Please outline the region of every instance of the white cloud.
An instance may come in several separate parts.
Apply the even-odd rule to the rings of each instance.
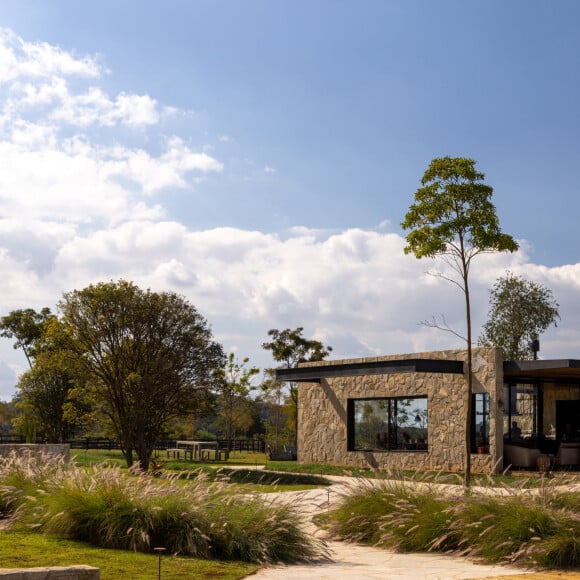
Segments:
[[[41,78],[56,75],[72,75],[86,77],[96,77],[101,74],[102,69],[94,57],[87,56],[80,58],[75,57],[69,53],[47,43],[41,42],[27,42],[8,29],[0,29],[0,83],[9,81],[21,77]]]
[[[177,291],[194,303],[213,325],[218,338],[236,337],[234,344],[226,343],[226,348],[234,348],[258,361],[267,329],[304,326],[310,336],[317,336],[335,347],[334,356],[343,357],[390,353],[404,353],[459,346],[457,338],[419,325],[420,321],[444,313],[450,324],[462,332],[464,321],[462,297],[450,283],[425,275],[427,263],[403,254],[404,239],[396,234],[354,229],[317,237],[300,230],[284,239],[276,235],[231,228],[192,231],[176,221],[126,220],[118,225],[82,234],[64,227],[50,240],[45,233],[46,244],[54,247],[50,267],[43,273],[32,263],[15,259],[16,247],[6,247],[0,257],[0,286],[6,309],[45,305],[53,306],[63,291],[80,288],[92,282],[122,278],[132,280],[143,287]],[[489,286],[508,268],[514,271],[525,268],[531,278],[536,271],[543,273],[542,282],[552,289],[561,306],[562,323],[542,338],[542,356],[547,357],[580,357],[580,316],[575,309],[580,283],[580,264],[552,269],[528,263],[524,254],[490,255],[473,266],[472,289],[474,316],[477,326],[486,318]],[[11,224],[12,235],[18,224]]]
[[[223,164],[206,153],[193,151],[179,136],[147,135],[139,133],[143,146],[126,146],[117,128],[122,125],[129,129],[144,129],[159,125],[161,114],[175,115],[175,108],[159,106],[151,96],[123,92],[111,99],[97,84],[82,89],[83,78],[97,83],[103,71],[92,56],[79,58],[46,43],[29,44],[9,31],[1,30],[0,35],[0,80],[8,89],[0,95],[0,206],[3,216],[84,224],[119,223],[129,219],[159,219],[165,214],[161,206],[148,204],[140,198],[171,189],[191,188],[202,176],[223,170]],[[110,130],[105,139],[93,130]]]
[[[263,171],[266,173],[276,173],[277,171],[276,169],[267,165],[266,164]]]
[[[162,135],[159,127],[164,113],[177,114],[148,96],[123,92],[111,99],[98,84],[102,70],[95,57],[77,57],[44,43],[30,44],[4,30],[0,34],[0,82],[6,90],[0,93],[0,290],[3,314],[17,308],[54,307],[62,293],[94,282],[123,278],[157,290],[174,290],[187,297],[206,316],[226,348],[249,356],[258,364],[267,357],[259,347],[269,328],[305,326],[305,332],[335,346],[335,357],[409,352],[458,346],[454,338],[419,325],[420,321],[442,313],[460,331],[464,321],[462,297],[451,284],[424,274],[431,264],[403,255],[404,238],[389,232],[385,222],[376,230],[350,229],[338,232],[298,226],[279,235],[226,227],[197,231],[168,218],[164,196],[176,188],[191,188],[196,179],[223,171],[223,163],[176,134]],[[475,325],[482,324],[487,312],[487,289],[507,268],[538,280],[552,289],[561,306],[562,323],[542,338],[542,356],[580,356],[580,313],[576,307],[580,285],[580,264],[552,268],[530,263],[525,242],[517,255],[482,255],[471,273]],[[19,365],[8,340],[0,341],[0,398],[13,394],[7,378]],[[223,134],[218,140],[228,142],[231,138]]]

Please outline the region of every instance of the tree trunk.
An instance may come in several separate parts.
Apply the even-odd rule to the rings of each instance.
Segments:
[[[465,465],[464,488],[467,492],[470,486],[471,470],[471,425],[472,403],[472,387],[473,383],[472,368],[472,346],[471,325],[470,298],[467,273],[465,269],[464,285],[466,308],[467,336],[467,388],[465,396],[465,410],[466,414],[465,423]]]

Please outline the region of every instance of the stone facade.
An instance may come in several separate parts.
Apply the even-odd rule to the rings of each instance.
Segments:
[[[410,372],[396,372],[385,374],[323,378],[320,383],[300,383],[298,390],[298,461],[304,463],[322,463],[350,466],[380,468],[398,468],[461,471],[464,465],[467,378],[465,374]],[[360,399],[384,397],[410,397],[427,396],[428,451],[348,451],[347,412],[349,399]],[[489,453],[471,455],[473,473],[491,473],[501,468],[503,417],[503,357],[498,348],[473,348],[473,393],[488,393],[490,397]],[[410,359],[466,360],[466,351],[462,350],[441,351],[316,363],[303,363],[299,367],[309,367]]]

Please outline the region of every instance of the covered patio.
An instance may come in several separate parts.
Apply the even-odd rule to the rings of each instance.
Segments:
[[[511,464],[515,467],[548,469],[552,467],[570,469],[580,468],[580,360],[568,359],[551,360],[511,361],[504,362],[504,429],[504,465]]]

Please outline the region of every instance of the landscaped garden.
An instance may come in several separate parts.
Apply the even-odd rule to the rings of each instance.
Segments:
[[[0,553],[4,567],[85,564],[99,566],[103,578],[149,578],[160,562],[153,548],[166,548],[161,559],[165,578],[243,578],[266,562],[289,562],[326,557],[325,545],[304,531],[298,506],[291,500],[284,504],[268,500],[264,492],[294,490],[329,485],[323,475],[349,475],[357,480],[342,496],[339,507],[315,518],[331,538],[405,552],[435,551],[467,555],[489,563],[513,563],[561,570],[580,566],[580,491],[570,491],[579,477],[567,474],[529,479],[504,475],[495,477],[477,476],[470,494],[463,494],[462,478],[456,474],[370,472],[330,466],[265,461],[263,454],[233,454],[229,462],[216,464],[161,460],[151,466],[153,475],[125,468],[119,451],[85,451],[74,454],[70,465],[57,461],[38,462],[15,457],[0,460]]]
[[[226,474],[218,476],[201,471],[162,473],[158,477],[103,463],[80,467],[73,461],[68,467],[63,461],[26,459],[14,456],[0,460],[0,521],[2,525],[0,550],[2,566],[15,567],[79,563],[99,565],[105,578],[139,578],[138,572],[132,573],[133,563],[143,571],[155,569],[155,548],[165,548],[165,567],[181,571],[181,577],[196,577],[189,570],[201,569],[215,577],[240,578],[255,570],[260,563],[301,561],[325,557],[325,545],[302,529],[300,515],[293,505],[281,505],[247,493],[233,493]],[[245,487],[254,479],[263,486],[275,484],[273,475],[263,476],[256,470],[247,469],[245,477],[237,476]],[[105,552],[96,549],[114,550],[118,557],[100,559]],[[116,574],[119,560],[124,574]],[[288,477],[294,484],[301,476]],[[317,485],[325,482],[317,477]],[[86,546],[86,556],[80,546]]]
[[[403,477],[394,479],[362,480],[360,484],[349,489],[339,508],[319,518],[319,523],[327,528],[332,538],[402,552],[440,552],[466,555],[487,563],[500,563],[552,569],[564,569],[580,567],[580,491],[570,491],[571,479],[560,476],[529,488],[525,487],[523,479],[509,485],[475,487],[466,495],[461,488],[432,480],[427,483]]]

